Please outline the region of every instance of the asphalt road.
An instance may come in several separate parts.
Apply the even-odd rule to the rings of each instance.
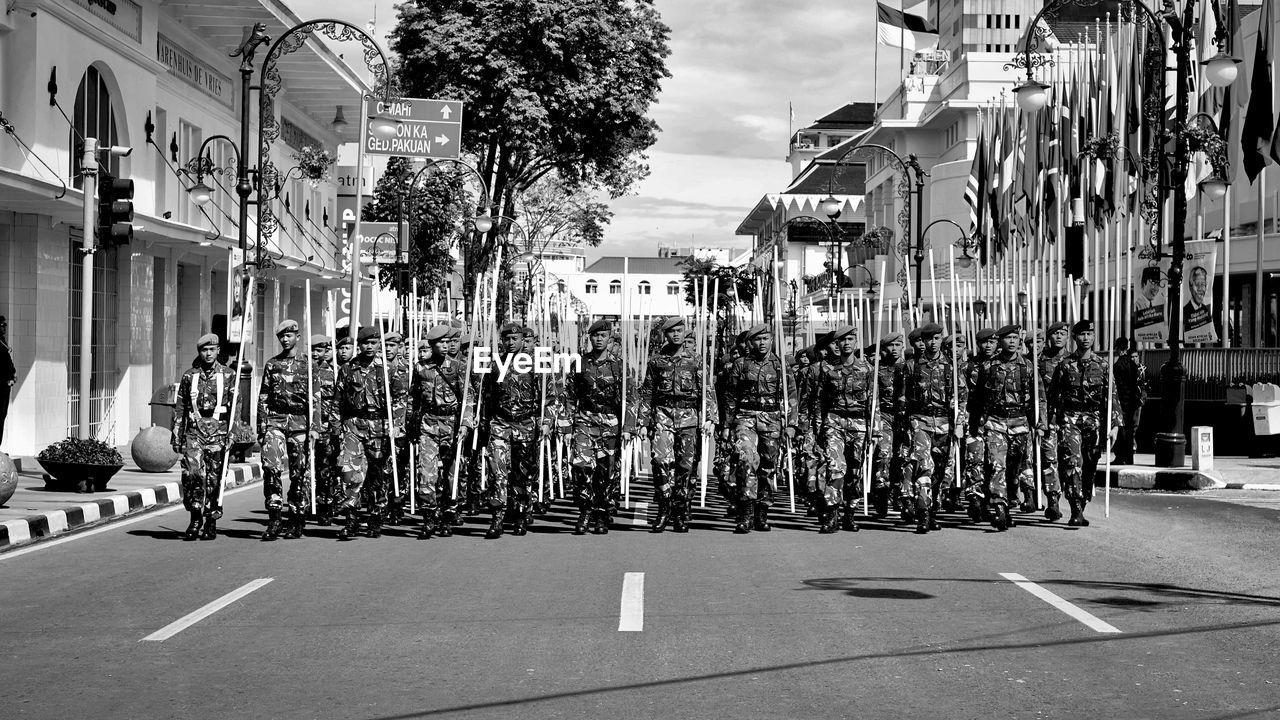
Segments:
[[[264,544],[256,540],[266,520],[257,486],[228,498],[227,535],[214,542],[182,543],[183,511],[157,515],[67,542],[0,556],[0,718],[579,718],[692,718],[907,717],[920,718],[1259,718],[1280,716],[1280,571],[1274,557],[1280,511],[1190,496],[1114,494],[1111,519],[1103,519],[1101,502],[1091,505],[1092,528],[1024,522],[1003,535],[978,527],[952,527],[923,537],[889,524],[865,524],[863,532],[818,536],[812,523],[782,516],[771,533],[736,537],[718,509],[698,513],[692,533],[654,535],[628,522],[607,536],[575,537],[563,510],[538,522],[527,537],[485,541],[481,524],[470,524],[454,538],[419,541],[392,529],[382,539],[335,542],[336,528],[317,529],[313,538]],[[242,587],[246,594],[160,641],[142,639]],[[1066,612],[1001,575],[1018,574],[1069,603]],[[623,613],[623,585],[628,573],[643,573],[642,595],[635,575]],[[642,630],[619,631],[623,621]]]

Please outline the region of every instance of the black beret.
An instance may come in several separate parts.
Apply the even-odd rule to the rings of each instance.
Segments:
[[[659,330],[663,332],[674,329],[678,327],[683,327],[685,324],[684,318],[679,316],[672,316],[664,319],[660,325]]]
[[[1051,334],[1059,330],[1065,329],[1069,329],[1069,324],[1063,321],[1059,321],[1050,324],[1047,329],[1047,334]]]
[[[839,326],[831,332],[832,338],[831,337],[832,342],[839,340],[856,332],[855,326],[847,324]]]
[[[997,330],[995,334],[997,338],[1002,338],[1008,335],[1020,333],[1022,328],[1017,323],[1004,326]]]
[[[1086,332],[1093,332],[1095,328],[1092,320],[1085,319],[1087,320],[1082,320],[1074,324],[1071,329],[1072,333],[1075,334]]]
[[[991,328],[983,328],[976,333],[976,341],[980,343],[993,338],[996,336],[996,331]]]
[[[500,330],[500,335],[505,336],[515,334],[524,335],[524,330],[520,325],[513,323],[507,323],[502,326]]]
[[[920,339],[926,339],[935,335],[943,334],[944,330],[940,324],[931,322],[918,329]]]
[[[601,331],[610,332],[612,331],[612,324],[609,320],[600,319],[591,324],[588,330],[588,335]]]
[[[377,329],[373,327],[365,326],[367,327],[361,327],[358,334],[358,339],[360,343],[363,343],[370,340],[374,340],[379,339],[380,335]]]

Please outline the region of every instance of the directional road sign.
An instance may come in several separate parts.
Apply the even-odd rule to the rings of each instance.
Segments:
[[[369,154],[416,158],[459,159],[463,112],[463,104],[458,101],[408,98],[393,98],[390,103],[376,102],[370,109],[371,115],[388,117],[400,121],[399,132],[396,137],[386,140],[375,137],[367,128],[364,136],[365,152]]]

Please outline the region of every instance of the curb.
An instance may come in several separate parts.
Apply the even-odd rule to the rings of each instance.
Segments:
[[[148,488],[115,494],[84,503],[69,505],[63,508],[0,523],[0,552],[33,542],[74,531],[88,526],[107,522],[140,512],[181,502],[181,489],[178,482],[168,482]],[[231,464],[226,489],[239,487],[262,479],[261,466],[256,463]]]
[[[1256,483],[1226,483],[1224,489],[1239,490],[1268,491],[1280,491],[1280,484]]]
[[[1156,469],[1158,468],[1142,467],[1112,467],[1111,472],[1112,487],[1127,489],[1148,490],[1176,491],[1222,489],[1229,487],[1227,483],[1203,472],[1187,469]],[[1105,480],[1105,470],[1099,467],[1098,476]]]

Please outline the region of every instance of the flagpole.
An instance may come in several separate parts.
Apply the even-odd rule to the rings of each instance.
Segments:
[[[1265,202],[1266,172],[1265,168],[1258,174],[1257,185],[1257,222],[1255,268],[1254,285],[1254,310],[1252,347],[1263,347],[1262,339],[1263,319],[1262,315],[1263,299],[1262,301],[1264,244],[1265,232]]]
[[[1223,223],[1223,231],[1222,235],[1224,245],[1222,267],[1223,274],[1222,285],[1222,319],[1221,323],[1223,332],[1221,338],[1222,348],[1231,348],[1230,301],[1230,278],[1231,232],[1232,188],[1229,183],[1224,198]]]

